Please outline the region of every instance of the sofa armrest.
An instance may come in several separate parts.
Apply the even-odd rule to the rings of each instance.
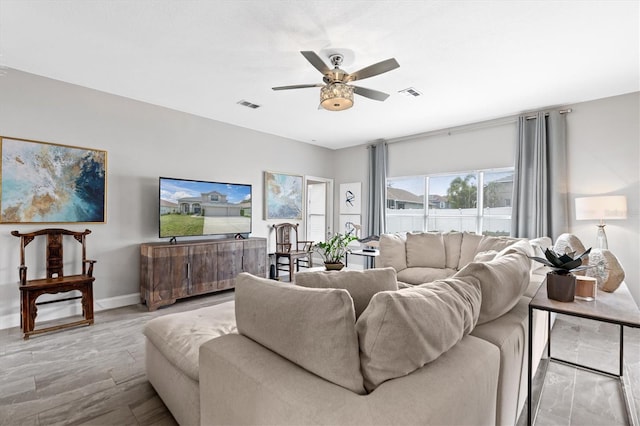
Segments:
[[[369,395],[359,395],[316,376],[242,335],[225,335],[201,345],[199,367],[201,424],[296,424],[339,424],[343,425],[380,424],[437,424],[441,425],[480,424],[494,424],[499,360],[499,352],[494,345],[469,335],[435,361],[407,376],[385,382]]]

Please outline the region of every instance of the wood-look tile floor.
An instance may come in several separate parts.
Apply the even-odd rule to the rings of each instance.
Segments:
[[[0,330],[0,425],[176,425],[175,421],[146,378],[144,366],[144,338],[142,332],[144,324],[154,317],[212,305],[233,299],[234,291],[188,299],[150,313],[143,305],[131,306],[96,313],[96,324],[32,337],[25,342],[18,328]],[[537,420],[537,425],[627,425],[619,387],[615,380],[552,363],[548,370]],[[617,369],[617,327],[592,321],[559,316],[553,330],[553,355],[574,360],[612,371]],[[625,355],[629,370],[636,407],[640,408],[640,329],[625,329]],[[526,406],[517,424],[526,425]]]
[[[0,425],[176,425],[175,421],[146,378],[144,362],[144,338],[142,331],[145,323],[155,317],[217,304],[234,299],[233,291],[193,298],[150,312],[142,304],[95,313],[95,324],[33,336],[23,341],[19,327],[0,331]]]

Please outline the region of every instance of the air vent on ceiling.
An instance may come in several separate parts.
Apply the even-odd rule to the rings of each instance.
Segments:
[[[399,93],[409,97],[418,97],[422,95],[422,93],[412,87],[410,87],[399,91]]]
[[[252,109],[256,109],[260,107],[261,106],[247,101],[246,100],[242,100],[237,102],[239,104],[247,107]]]

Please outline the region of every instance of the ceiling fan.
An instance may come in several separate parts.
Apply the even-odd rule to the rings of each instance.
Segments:
[[[384,92],[348,84],[353,81],[360,80],[378,75],[392,70],[399,67],[398,62],[393,58],[376,63],[350,74],[339,68],[343,61],[343,55],[338,53],[328,56],[334,68],[330,69],[322,59],[314,51],[301,51],[302,55],[319,71],[323,74],[324,84],[307,84],[273,87],[272,90],[284,90],[317,87],[321,87],[320,96],[320,106],[330,111],[339,111],[347,109],[353,106],[353,94],[355,93],[373,100],[384,101],[389,95]]]

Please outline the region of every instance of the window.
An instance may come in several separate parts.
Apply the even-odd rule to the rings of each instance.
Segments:
[[[481,233],[487,235],[509,235],[511,224],[511,203],[513,184],[513,168],[508,169],[472,171],[463,173],[415,176],[399,178],[391,178],[387,180],[386,222],[387,226],[386,232],[450,231],[454,230]]]

